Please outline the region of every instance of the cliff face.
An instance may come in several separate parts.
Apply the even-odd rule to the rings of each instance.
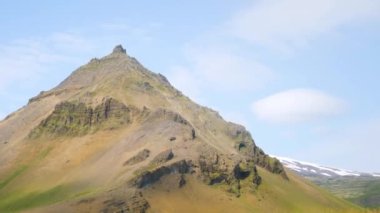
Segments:
[[[226,121],[216,112],[193,102],[172,86],[165,77],[145,69],[136,59],[129,57],[121,46],[117,46],[111,54],[100,59],[94,59],[74,72],[58,86],[31,99],[28,105],[22,108],[0,123],[0,159],[3,163],[0,168],[0,210],[9,211],[26,209],[62,202],[53,206],[39,209],[38,211],[50,211],[57,208],[63,211],[81,211],[87,208],[100,210],[104,212],[143,212],[152,207],[144,196],[145,190],[151,190],[169,180],[165,187],[175,191],[187,186],[187,183],[195,180],[205,186],[219,186],[222,192],[238,197],[247,192],[253,193],[259,191],[264,179],[260,173],[259,167],[286,182],[288,177],[280,162],[270,157],[256,145],[248,131],[242,126]]]
[[[109,128],[116,128],[131,122],[131,110],[124,104],[112,98],[104,98],[100,104],[93,108],[83,103],[67,102],[67,101],[57,104],[54,110],[46,119],[42,120],[40,124],[30,132],[29,138],[34,139],[43,136],[73,136],[86,134],[92,130],[92,133],[102,127],[107,127],[107,123]]]

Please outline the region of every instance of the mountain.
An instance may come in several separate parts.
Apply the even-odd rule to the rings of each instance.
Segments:
[[[273,212],[354,212],[362,210],[353,204],[333,196],[300,177],[286,171],[278,160],[269,156],[256,145],[250,134],[243,126],[226,121],[214,110],[198,105],[172,86],[163,75],[154,73],[143,67],[135,58],[128,56],[124,48],[118,44],[112,53],[99,59],[95,58],[75,71],[59,85],[48,91],[44,91],[29,100],[28,104],[5,118],[0,124],[0,212],[210,212]]]
[[[292,170],[305,177],[368,177],[379,178],[380,180],[380,173],[373,173],[359,172],[342,169],[333,168],[319,165],[318,164],[301,161],[296,160],[284,157],[280,157],[271,155],[280,161],[284,166]]]
[[[285,167],[310,180],[316,184],[326,189],[334,194],[364,207],[375,208],[380,208],[380,173],[373,173],[359,172],[322,166],[312,163],[305,162],[283,157],[279,157],[275,156]]]

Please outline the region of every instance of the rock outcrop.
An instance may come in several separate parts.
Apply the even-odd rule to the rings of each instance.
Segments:
[[[191,126],[190,124],[183,116],[176,112],[170,110],[164,109],[159,109],[155,111],[154,111],[152,115],[151,116],[152,119],[164,119],[171,120],[177,123],[189,126]]]
[[[146,149],[143,149],[143,150],[139,152],[134,156],[126,161],[123,165],[125,166],[129,165],[133,165],[141,162],[148,158],[150,154],[150,150]]]
[[[145,213],[148,209],[150,206],[146,199],[143,196],[142,192],[140,191],[135,191],[128,194],[127,194],[125,198],[121,198],[115,199],[117,198],[107,200],[103,202],[104,206],[102,210],[99,212],[104,213],[113,213],[117,212],[124,213]]]
[[[228,182],[229,177],[231,173],[229,166],[229,165],[225,160],[225,158],[221,158],[220,159],[219,154],[214,153],[211,153],[207,154],[201,154],[199,157],[198,163],[199,165],[200,171],[202,175],[203,181],[210,185],[223,182]]]
[[[283,166],[277,159],[273,158],[266,154],[262,149],[255,145],[255,143],[250,134],[243,126],[231,123],[229,123],[229,130],[227,134],[235,141],[235,147],[239,152],[245,156],[250,160],[251,160],[257,165],[266,169],[271,172],[276,174],[280,174],[283,178],[288,179],[285,170]]]
[[[114,46],[116,47],[114,48],[112,53],[119,53],[126,54],[126,49],[124,49],[122,45],[116,45],[118,46]]]
[[[57,105],[51,115],[50,115],[40,123],[37,127],[33,129],[28,137],[34,139],[44,135],[53,136],[72,136],[81,135],[87,133],[91,130],[95,131],[102,127],[107,128],[115,128],[131,122],[131,109],[124,104],[113,98],[104,98],[102,103],[94,108],[88,106],[84,103],[78,102],[63,102]]]
[[[248,163],[244,163],[242,162],[240,163],[239,163],[235,166],[234,171],[234,177],[239,180],[247,178],[250,174],[251,173],[251,169],[249,164]]]
[[[166,150],[158,154],[152,161],[153,164],[161,164],[166,162],[170,160],[174,157],[174,155],[171,149],[167,149],[169,150]]]
[[[138,188],[142,188],[150,185],[153,184],[162,178],[163,176],[168,175],[175,173],[182,174],[186,174],[191,172],[192,165],[192,161],[181,160],[166,166],[162,166],[152,170],[153,171],[144,171],[134,179],[132,180],[132,184],[136,186]]]
[[[200,155],[199,160],[199,166],[201,174],[203,181],[210,185],[219,184],[224,184],[229,187],[229,191],[237,196],[240,196],[240,182],[246,179],[250,179],[252,188],[256,190],[261,183],[261,178],[257,172],[256,165],[253,160],[244,160],[232,159],[226,156],[214,153],[212,154],[204,155]]]

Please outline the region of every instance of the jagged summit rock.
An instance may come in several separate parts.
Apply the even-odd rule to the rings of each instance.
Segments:
[[[126,49],[124,49],[122,45],[118,44],[120,45],[115,46],[112,53],[117,53],[126,54]]]

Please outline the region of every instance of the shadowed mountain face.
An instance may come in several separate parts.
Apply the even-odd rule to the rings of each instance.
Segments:
[[[56,211],[71,212],[177,212],[182,209],[201,212],[208,211],[214,205],[221,205],[222,209],[232,209],[236,212],[279,208],[301,210],[311,205],[318,209],[356,209],[356,207],[322,192],[295,176],[288,176],[279,161],[266,155],[254,142],[250,134],[243,126],[226,121],[216,112],[193,102],[172,86],[165,77],[147,70],[135,59],[127,55],[125,50],[119,44],[111,54],[100,59],[93,59],[87,64],[79,68],[60,84],[51,90],[41,92],[38,96],[31,98],[28,104],[0,122],[0,212],[28,211],[33,212],[52,212]],[[305,202],[301,205],[282,194],[286,189],[296,197],[300,195]],[[173,201],[161,200],[162,196],[173,197]],[[204,204],[210,199],[210,206]]]

